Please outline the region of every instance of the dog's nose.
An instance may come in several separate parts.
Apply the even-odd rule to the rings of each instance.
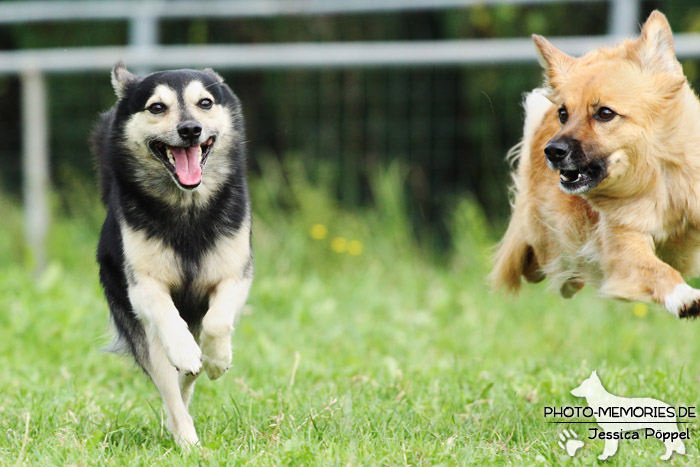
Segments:
[[[546,146],[544,150],[546,157],[549,161],[553,163],[562,161],[566,156],[570,154],[571,150],[571,146],[568,142],[560,140],[556,140],[554,141],[550,141]]]
[[[198,122],[194,121],[188,121],[180,123],[177,127],[177,131],[181,138],[188,141],[193,141],[197,139],[201,134],[202,130],[202,126]]]

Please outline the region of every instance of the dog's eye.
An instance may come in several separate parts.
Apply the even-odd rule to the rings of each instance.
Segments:
[[[201,108],[205,109],[209,109],[212,107],[213,103],[214,102],[210,99],[208,98],[204,98],[200,100],[197,105]]]
[[[568,113],[566,109],[567,108],[561,107],[558,111],[558,113],[559,119],[562,124],[566,123],[568,119]]]
[[[617,115],[614,111],[609,108],[605,107],[602,107],[598,109],[598,111],[594,114],[594,118],[599,121],[604,122],[610,121],[611,120]]]
[[[146,109],[153,114],[159,114],[164,112],[168,108],[164,105],[166,104],[158,103],[153,103]]]

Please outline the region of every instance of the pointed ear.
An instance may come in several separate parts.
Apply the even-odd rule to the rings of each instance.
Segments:
[[[555,88],[565,80],[568,71],[575,59],[558,49],[542,36],[533,34],[532,37],[539,55],[539,61],[545,72],[545,76],[550,88]]]
[[[217,73],[211,68],[206,68],[202,71],[206,74],[210,76],[214,79],[220,84],[224,83],[224,79]]]
[[[682,68],[675,55],[672,31],[666,17],[656,9],[650,15],[642,28],[639,43],[639,56],[642,65],[651,71],[656,72],[682,73]]]
[[[118,61],[113,67],[111,75],[111,83],[118,98],[120,99],[124,97],[127,87],[132,84],[138,82],[139,77],[129,72],[122,61]]]
[[[597,371],[595,370],[593,370],[591,374],[591,378],[593,378],[597,380],[599,380],[599,378],[597,374]]]

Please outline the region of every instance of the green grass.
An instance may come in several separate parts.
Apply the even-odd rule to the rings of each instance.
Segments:
[[[127,359],[98,351],[107,342],[108,310],[99,286],[94,251],[102,213],[91,190],[77,186],[60,202],[70,207],[68,215],[56,216],[50,237],[51,265],[38,279],[32,277],[21,241],[21,213],[16,203],[0,198],[3,225],[0,236],[0,464],[57,465],[220,465],[246,463],[253,465],[484,465],[596,465],[604,441],[591,441],[571,460],[556,447],[559,432],[568,425],[552,425],[542,416],[545,405],[586,405],[568,393],[595,368],[610,391],[622,395],[655,397],[674,405],[699,405],[700,344],[698,323],[677,321],[653,305],[644,317],[635,316],[632,305],[601,300],[588,290],[569,302],[540,286],[528,286],[518,300],[490,293],[486,286],[490,249],[496,239],[473,202],[456,202],[452,221],[453,249],[440,255],[416,241],[406,218],[400,188],[402,172],[394,166],[377,175],[373,184],[376,207],[351,210],[338,208],[325,188],[306,182],[303,171],[293,164],[284,171],[269,162],[263,169],[265,177],[252,179],[256,276],[248,305],[234,335],[234,366],[220,381],[199,380],[191,409],[203,446],[188,453],[177,449],[164,427],[160,399],[148,379]],[[621,441],[618,454],[605,465],[655,465],[664,448],[660,441]],[[687,457],[673,456],[672,466],[698,462],[698,423],[692,423]],[[335,236],[362,242],[363,252],[357,256],[332,251],[330,244]],[[315,241],[308,233],[315,223],[328,227],[328,237]],[[586,425],[577,425],[579,436],[585,436]]]

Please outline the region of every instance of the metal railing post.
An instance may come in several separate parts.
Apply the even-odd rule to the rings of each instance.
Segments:
[[[158,44],[159,37],[158,28],[158,16],[155,10],[155,4],[151,1],[146,1],[141,4],[139,8],[134,8],[134,15],[130,17],[129,26],[129,45],[137,50],[147,54],[150,48]],[[144,66],[140,66],[132,70],[139,75],[146,75],[152,71],[151,67]]]
[[[639,15],[640,9],[640,4],[639,0],[611,0],[609,18],[609,34],[616,37],[629,37],[637,34],[640,21]]]
[[[21,82],[23,170],[23,190],[25,221],[25,238],[30,251],[35,273],[39,274],[47,265],[46,241],[50,220],[48,195],[49,183],[48,116],[45,76],[41,72],[30,69],[22,72],[20,76]]]

